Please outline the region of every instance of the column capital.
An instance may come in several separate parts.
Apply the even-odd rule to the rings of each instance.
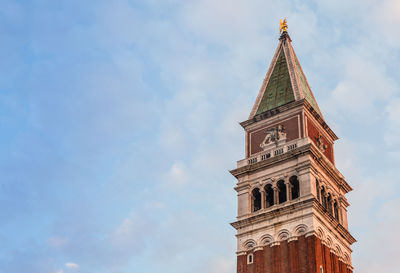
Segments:
[[[257,246],[259,247],[254,248],[253,252],[254,250],[254,252],[263,250],[263,247],[261,246]]]
[[[235,253],[237,254],[235,255],[240,256],[247,255],[247,252],[245,251],[239,251]]]

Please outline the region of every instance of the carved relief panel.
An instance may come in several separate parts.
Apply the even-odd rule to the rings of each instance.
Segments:
[[[249,132],[248,147],[248,156],[268,149],[274,146],[278,146],[283,143],[291,141],[297,139],[301,137],[300,115],[296,115],[266,126]]]

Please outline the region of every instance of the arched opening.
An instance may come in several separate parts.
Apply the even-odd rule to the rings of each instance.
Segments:
[[[261,209],[261,194],[258,188],[255,188],[252,192],[252,210],[253,212],[257,211]]]
[[[316,180],[316,185],[317,199],[320,203],[321,202],[320,193],[320,187],[319,182],[320,181]]]
[[[292,200],[298,198],[299,196],[299,182],[297,178],[297,176],[293,176],[291,177],[290,177],[289,181],[291,185],[291,198]]]
[[[339,222],[339,214],[338,203],[336,199],[334,202],[334,207],[333,205],[334,209],[334,215],[335,219]]]
[[[279,193],[279,202],[280,204],[286,202],[287,200],[286,186],[283,180],[279,180],[277,184]]]
[[[326,194],[325,188],[323,186],[321,189],[321,193],[322,205],[326,210],[327,207],[327,201],[325,196]]]
[[[270,207],[274,205],[274,192],[271,184],[267,184],[265,187],[266,199],[266,207]]]
[[[251,253],[249,254],[248,254],[247,258],[247,262],[248,264],[252,264],[253,262],[253,254]]]
[[[327,204],[327,209],[329,213],[333,215],[332,210],[332,197],[330,193],[328,193]]]

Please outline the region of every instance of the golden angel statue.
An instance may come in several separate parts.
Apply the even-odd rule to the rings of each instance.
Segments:
[[[287,24],[287,20],[286,18],[282,20],[281,18],[280,23],[280,33],[286,32],[288,28]]]

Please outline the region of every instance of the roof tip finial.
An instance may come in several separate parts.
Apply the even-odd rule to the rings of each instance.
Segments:
[[[281,18],[280,22],[280,26],[279,31],[280,29],[280,34],[284,34],[282,33],[287,32],[288,27],[287,25],[287,21],[286,17],[282,20]]]
[[[283,20],[281,18],[280,23],[280,35],[281,33],[279,40],[284,41],[288,39],[290,43],[291,41],[291,40],[287,31],[288,28],[286,16]]]

